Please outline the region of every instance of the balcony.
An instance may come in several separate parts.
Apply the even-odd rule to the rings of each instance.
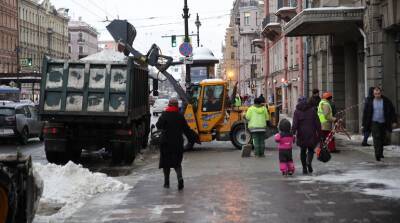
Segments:
[[[296,7],[283,7],[279,9],[278,10],[275,14],[278,17],[286,22],[288,22],[297,15]]]
[[[272,41],[274,41],[281,35],[282,31],[281,23],[278,22],[278,20],[277,16],[273,15],[268,15],[270,16],[265,17],[262,24],[263,24],[263,28],[262,35]]]
[[[261,49],[264,49],[265,47],[265,43],[263,39],[254,39],[253,41],[252,39],[252,44],[257,47]]]

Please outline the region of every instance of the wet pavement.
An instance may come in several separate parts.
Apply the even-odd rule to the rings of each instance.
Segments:
[[[276,150],[268,149],[265,158],[240,158],[240,151],[236,150],[228,143],[215,143],[202,145],[200,150],[186,153],[183,164],[184,171],[185,187],[183,191],[176,190],[177,182],[173,171],[171,171],[171,189],[162,188],[163,177],[157,162],[152,162],[142,166],[135,171],[131,175],[118,177],[122,181],[135,186],[129,193],[110,193],[95,197],[65,222],[344,222],[361,222],[365,223],[380,222],[400,222],[400,200],[381,196],[369,195],[361,192],[366,187],[377,188],[386,186],[377,184],[358,184],[336,183],[312,180],[314,178],[328,174],[338,174],[351,170],[376,170],[399,167],[400,163],[398,158],[386,158],[384,163],[375,162],[371,154],[358,151],[355,146],[343,141],[342,153],[333,154],[333,159],[327,164],[314,160],[315,173],[310,177],[305,177],[297,171],[294,177],[284,177],[280,175],[278,164],[278,154]],[[294,153],[296,168],[300,171],[299,152],[296,148]],[[274,147],[274,143],[268,140],[269,147]]]

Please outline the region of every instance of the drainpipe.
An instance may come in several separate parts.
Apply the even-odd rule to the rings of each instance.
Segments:
[[[303,77],[304,91],[304,96],[308,97],[310,89],[309,88],[309,60],[308,56],[309,52],[308,53],[309,45],[309,37],[307,36],[303,39],[304,41],[304,46],[303,51],[304,73]],[[309,4],[308,0],[305,0],[305,8],[309,8]]]
[[[368,69],[367,64],[367,38],[365,32],[364,33],[363,29],[359,28],[359,31],[362,36],[363,36],[364,42],[364,89],[365,97],[369,96],[368,95],[368,89],[367,85],[368,83],[367,79],[368,77],[367,73]]]

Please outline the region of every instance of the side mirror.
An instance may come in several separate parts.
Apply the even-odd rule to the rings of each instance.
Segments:
[[[153,78],[152,83],[153,96],[159,96],[158,87],[158,79],[154,79]]]

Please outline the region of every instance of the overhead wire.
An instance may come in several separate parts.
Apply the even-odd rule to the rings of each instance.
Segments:
[[[105,19],[103,17],[99,15],[88,9],[88,7],[86,7],[80,3],[75,0],[71,0],[74,4],[85,10],[91,14],[101,19]]]
[[[110,13],[109,14],[107,10],[103,8],[98,5],[97,6],[97,2],[96,4],[93,0],[87,0],[93,4],[91,5],[95,5],[94,6],[102,11],[108,16],[112,17],[112,15]]]

